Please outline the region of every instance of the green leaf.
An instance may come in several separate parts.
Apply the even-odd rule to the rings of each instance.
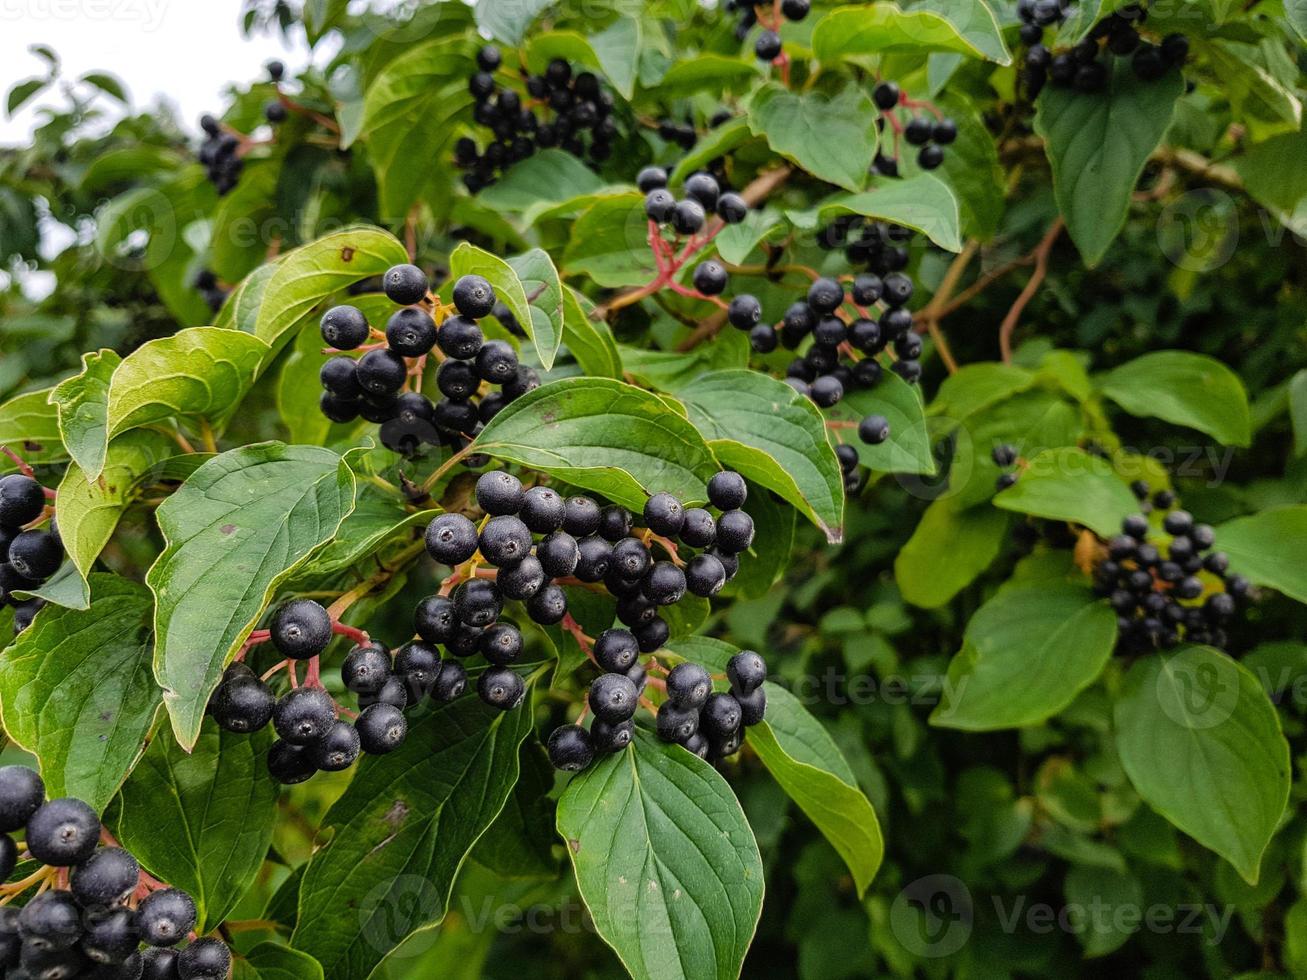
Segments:
[[[849,391],[839,403],[826,411],[827,417],[833,421],[856,424],[869,414],[881,414],[890,424],[890,438],[879,445],[869,445],[857,437],[855,428],[846,428],[835,431],[836,440],[851,445],[857,450],[860,463],[877,472],[924,474],[933,475],[937,469],[919,386],[908,383],[893,372],[886,372],[875,388]]]
[[[1173,654],[1155,654],[1139,659],[1128,673],[1114,709],[1116,743],[1125,772],[1142,799],[1182,831],[1231,862],[1249,884],[1257,883],[1261,857],[1285,809],[1290,789],[1290,756],[1277,713],[1254,675],[1226,655],[1208,647],[1187,647]]]
[[[584,211],[574,224],[564,256],[564,270],[567,276],[587,275],[598,285],[611,288],[643,284],[653,279],[657,272],[648,242],[648,221],[643,210],[643,194],[624,192],[601,198]]]
[[[82,354],[82,372],[65,380],[55,387],[49,398],[58,411],[59,429],[69,454],[79,466],[97,475],[104,464],[104,455],[107,445],[107,421],[109,385],[112,375],[122,360],[115,351],[104,349],[97,352]]]
[[[52,79],[48,77],[44,78],[33,78],[17,83],[9,89],[6,101],[6,112],[11,119],[19,108],[43,90],[51,83]]]
[[[268,442],[231,450],[206,462],[155,512],[167,545],[145,577],[156,597],[154,666],[178,741],[189,748],[197,738],[207,701],[227,664],[258,619],[279,583],[334,534],[354,504],[354,475],[344,460],[326,449]]]
[[[1133,191],[1145,164],[1169,127],[1175,104],[1185,87],[1181,72],[1173,70],[1157,81],[1138,80],[1126,59],[1116,59],[1109,85],[1104,91],[1086,94],[1071,88],[1045,87],[1038,101],[1034,128],[1044,139],[1053,174],[1055,197],[1070,234],[1088,265],[1097,265],[1124,224]]]
[[[323,980],[325,974],[320,964],[308,954],[274,942],[262,942],[252,949],[243,957],[233,961],[233,980]]]
[[[479,192],[478,197],[482,203],[502,211],[526,211],[544,201],[559,202],[599,191],[604,185],[602,178],[571,153],[555,148],[547,148],[513,165],[497,182]]]
[[[1058,521],[1068,521],[1088,527],[1104,538],[1119,533],[1123,519],[1139,510],[1138,500],[1109,462],[1075,447],[1062,447],[1043,451],[1027,462],[1015,485],[996,494],[993,499],[995,506],[1003,509]]]
[[[204,419],[219,430],[232,415],[252,385],[270,349],[264,341],[242,332],[215,327],[194,327],[143,344],[118,365],[109,384],[106,437],[110,440],[128,430],[176,418]],[[100,473],[87,467],[90,477]]]
[[[1211,70],[1221,79],[1222,91],[1254,142],[1273,136],[1300,130],[1302,122],[1302,103],[1292,86],[1284,84],[1271,69],[1259,45],[1217,40],[1210,43],[1202,43],[1199,48],[1209,61]]]
[[[557,272],[547,252],[538,247],[507,261],[517,278],[529,311],[528,319],[523,325],[528,331],[544,370],[551,370],[564,334],[564,302],[562,286]]]
[[[215,325],[240,330],[247,333],[255,333],[264,292],[269,282],[276,273],[279,262],[275,260],[261,266],[242,280],[231,292],[215,319]]]
[[[99,479],[89,481],[84,470],[75,462],[70,463],[58,488],[57,518],[61,538],[69,558],[84,580],[112,535],[122,514],[131,502],[142,481],[156,474],[161,463],[177,455],[178,448],[173,441],[161,433],[148,430],[138,430],[125,433],[110,443]]]
[[[90,587],[71,561],[64,561],[56,574],[36,588],[28,590],[16,589],[13,594],[19,600],[34,598],[41,598],[51,604],[70,609],[84,611],[90,607]]]
[[[551,5],[552,0],[480,0],[473,8],[477,25],[496,39],[515,46],[521,42],[528,28],[536,16]]]
[[[378,181],[382,219],[401,221],[411,206],[425,194],[437,178],[446,179],[445,167],[433,164],[448,159],[448,149],[458,130],[455,121],[472,102],[466,80],[475,70],[466,39],[460,36],[449,38],[436,38],[413,46],[393,59],[369,86],[365,94],[361,138],[366,141],[371,164]]]
[[[302,320],[311,315],[320,304],[337,292],[358,281],[381,274],[392,265],[406,263],[408,256],[402,244],[387,232],[377,228],[359,227],[334,233],[288,253],[278,263],[263,288],[253,332],[276,352],[290,339]]]
[[[1273,588],[1303,603],[1307,603],[1307,563],[1303,559],[1301,543],[1307,539],[1307,506],[1300,505],[1269,509],[1253,515],[1235,519],[1216,528],[1216,546],[1230,557],[1231,570],[1244,575],[1257,585]]]
[[[984,0],[923,0],[916,9],[933,11],[946,19],[954,26],[965,42],[989,60],[1001,65],[1011,64],[1012,56],[1003,38],[1001,25],[994,12]]]
[[[413,725],[403,746],[388,755],[364,758],[344,795],[333,804],[323,820],[333,837],[312,855],[300,889],[298,922],[291,943],[316,957],[333,980],[364,980],[386,953],[414,931],[440,922],[447,910],[451,889],[468,852],[500,813],[518,777],[519,747],[531,728],[531,712],[526,706],[503,714],[470,695],[433,709]]]
[[[753,834],[730,787],[712,767],[680,747],[662,744],[641,731],[630,748],[603,758],[570,781],[558,806],[557,826],[574,866],[578,885],[600,936],[612,947],[634,978],[732,980],[738,976],[761,912],[764,871]]]
[[[890,2],[841,7],[824,15],[813,28],[811,45],[818,61],[829,63],[851,56],[892,52],[921,53],[934,51],[958,53],[974,57],[985,57],[985,53],[960,33],[953,23],[933,11],[922,9],[903,11]]]
[[[622,360],[611,332],[606,323],[593,319],[591,313],[593,306],[583,295],[570,287],[564,286],[563,327],[563,342],[585,374],[622,380],[623,376]]]
[[[1073,865],[1067,872],[1064,888],[1068,908],[1082,909],[1085,917],[1082,927],[1075,930],[1076,938],[1084,948],[1086,957],[1104,956],[1120,948],[1138,928],[1138,913],[1144,906],[1144,892],[1139,880],[1130,873],[1103,867]]]
[[[1095,681],[1110,657],[1116,642],[1116,616],[1109,606],[1083,587],[1046,582],[1030,585],[1009,585],[978,609],[968,622],[962,648],[950,664],[942,701],[929,718],[933,725],[975,731],[1021,727],[1041,723],[1067,707],[1081,691]]]
[[[697,56],[676,61],[653,89],[661,97],[689,95],[704,89],[710,89],[716,93],[729,88],[735,83],[750,81],[758,77],[759,71],[756,65],[736,57],[728,57],[718,54],[704,53]],[[741,120],[733,120],[714,130],[714,134],[730,125],[744,128]]]
[[[928,411],[933,415],[943,415],[954,421],[962,421],[974,414],[1029,389],[1035,382],[1035,375],[1026,369],[995,362],[983,362],[964,365],[954,374],[944,379]]]
[[[698,430],[655,394],[618,381],[580,376],[545,385],[508,404],[486,426],[474,443],[475,451],[540,470],[639,511],[650,494],[666,490],[687,503],[705,500],[705,483],[719,467]]]
[[[0,697],[5,732],[18,744],[37,756],[49,797],[75,796],[101,813],[140,755],[159,706],[159,692],[151,676],[151,598],[145,587],[115,575],[98,574],[91,577],[93,600],[87,611],[48,607],[16,638],[0,660]]]
[[[1299,457],[1307,455],[1307,368],[1296,373],[1290,381],[1288,392],[1289,411],[1294,435],[1294,454]]]
[[[956,197],[962,235],[988,242],[998,229],[1006,208],[1005,189],[1005,172],[1000,163],[996,143],[985,124],[980,112],[973,102],[958,95],[948,93],[936,100],[939,107],[957,125],[958,135],[948,148],[938,172]],[[980,0],[972,0],[978,6],[983,6]]]
[[[266,772],[266,752],[273,739],[270,727],[252,735],[223,732],[209,719],[191,751],[186,751],[164,732],[157,736],[124,785],[113,819],[118,838],[154,876],[193,895],[199,911],[198,931],[203,933],[225,920],[257,876],[271,843],[276,817],[278,786]]]
[[[613,86],[628,101],[633,93],[640,60],[640,48],[642,40],[642,27],[640,17],[626,16],[615,19],[608,27],[588,39],[596,57],[600,68]]]
[[[798,227],[811,229],[840,215],[855,214],[903,225],[920,231],[941,247],[956,252],[962,248],[958,200],[949,186],[930,173],[921,173],[905,179],[885,183],[865,192],[828,198],[816,207],[805,211],[792,211],[787,214]]]
[[[844,860],[853,875],[859,895],[868,887],[881,863],[884,849],[879,823],[870,802],[857,787],[856,777],[829,733],[792,693],[768,680],[765,684],[767,702],[766,719],[746,730],[746,739],[781,787],[819,829]],[[725,670],[730,658],[740,651],[733,645],[710,637],[692,636],[670,642],[665,649],[673,655],[702,664],[717,672]]]
[[[1169,350],[1146,354],[1120,365],[1102,378],[1099,385],[1102,393],[1132,415],[1158,418],[1207,433],[1226,445],[1247,446],[1251,441],[1251,423],[1246,391],[1238,376],[1223,363],[1205,355],[1185,351]]]
[[[771,81],[755,91],[748,104],[748,124],[754,135],[765,138],[773,150],[789,159],[814,176],[852,191],[859,191],[866,184],[867,172],[876,151],[878,113],[865,89],[851,85],[832,98],[816,91],[798,95]]]
[[[113,75],[105,72],[90,72],[82,76],[80,81],[96,88],[123,104],[127,104],[129,99],[121,81]]]
[[[913,534],[895,559],[895,578],[906,601],[925,608],[934,608],[945,604],[989,566],[997,556],[1007,536],[1008,520],[1005,514],[987,505],[962,509],[953,497],[944,497],[933,502],[926,510]]]
[[[69,458],[59,430],[56,407],[49,401],[54,389],[46,388],[17,395],[0,405],[0,445],[8,446],[33,466],[57,463]],[[16,466],[7,455],[0,454],[0,473],[12,471]]]
[[[709,448],[722,464],[782,496],[819,527],[831,542],[838,542],[842,536],[844,499],[842,470],[827,437],[823,417],[810,400],[782,382],[756,371],[736,370],[706,373],[676,392],[689,411],[691,419],[708,441]]]
[[[680,158],[670,176],[669,184],[674,187],[680,185],[691,174],[705,167],[709,162],[738,148],[753,138],[746,116],[737,116],[701,136],[693,148]],[[669,72],[669,76],[679,68],[689,63],[681,62]],[[732,59],[730,63],[740,65],[744,63]],[[756,69],[750,68],[751,74],[756,74]]]

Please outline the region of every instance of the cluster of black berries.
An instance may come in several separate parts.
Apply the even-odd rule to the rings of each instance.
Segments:
[[[196,289],[200,294],[211,311],[217,312],[226,300],[230,291],[225,289],[219,284],[216,274],[208,269],[203,269],[196,276],[193,282]]]
[[[499,48],[488,44],[477,53],[478,71],[469,79],[469,88],[475,100],[474,121],[492,131],[494,138],[481,150],[474,139],[462,136],[455,144],[455,163],[465,171],[464,184],[472,194],[493,183],[502,171],[542,149],[555,146],[575,155],[600,163],[611,155],[618,128],[613,112],[614,100],[591,71],[574,73],[571,65],[563,59],[552,59],[541,76],[522,73],[526,98],[516,89],[497,85],[494,74],[503,63]],[[533,110],[533,104],[553,113],[542,120]]]
[[[656,735],[664,741],[681,745],[704,760],[715,762],[735,754],[740,749],[743,728],[763,721],[767,702],[762,684],[766,677],[766,662],[754,651],[741,651],[728,662],[729,692],[714,692],[712,675],[702,665],[685,660],[672,668],[665,678],[666,700],[657,707],[654,718]],[[552,763],[558,769],[569,772],[583,771],[597,755],[617,752],[629,745],[635,733],[634,716],[648,681],[646,667],[639,662],[641,650],[634,636],[627,630],[616,628],[605,631],[594,641],[594,660],[603,672],[592,683],[587,694],[588,711],[594,717],[588,730],[579,724],[563,725],[552,732],[546,745]]]
[[[910,145],[918,148],[917,163],[923,170],[937,169],[944,161],[945,153],[944,147],[954,142],[958,134],[955,121],[937,114],[933,119],[915,112],[915,107],[929,104],[912,102],[894,81],[878,83],[873,90],[873,100],[880,113],[876,124],[881,131],[887,124]],[[897,155],[887,156],[878,151],[872,163],[871,171],[882,176],[899,177],[899,159]],[[900,119],[898,112],[901,106],[907,115],[906,122]]]
[[[741,329],[749,329],[752,346],[758,353],[770,353],[780,345],[793,351],[811,337],[812,341],[806,352],[788,365],[786,382],[821,408],[831,407],[840,402],[848,390],[874,387],[884,375],[877,356],[891,347],[896,357],[890,369],[912,384],[920,378],[921,337],[911,330],[913,316],[905,307],[913,292],[912,279],[896,271],[882,278],[871,272],[856,276],[847,297],[842,283],[826,276],[814,280],[804,300],[796,301],[786,311],[778,331],[766,323],[746,328],[743,316],[734,316],[734,307],[747,305],[751,312],[757,301],[749,295],[735,296],[727,320]],[[890,436],[888,422],[882,415],[865,416],[858,428],[859,437],[868,444],[880,444]],[[854,314],[842,318],[841,309],[848,300],[854,305]],[[872,306],[884,307],[878,320],[872,317]]]
[[[686,508],[670,493],[656,493],[647,500],[640,522],[648,533],[637,534],[637,517],[620,505],[603,506],[585,494],[565,498],[544,484],[527,489],[511,473],[495,470],[479,477],[475,498],[487,517],[480,528],[464,515],[449,513],[435,518],[425,531],[427,550],[436,561],[456,569],[479,555],[477,563],[495,567],[493,578],[470,575],[448,597],[432,596],[417,609],[418,633],[429,642],[443,644],[458,657],[480,651],[496,666],[507,666],[521,648],[516,628],[506,638],[491,630],[506,600],[523,601],[529,619],[544,626],[562,622],[568,613],[567,596],[560,582],[601,583],[617,600],[616,617],[631,629],[642,652],[656,652],[671,633],[658,609],[678,603],[687,593],[706,598],[714,595],[738,573],[740,557],[752,544],[755,524],[742,508],[748,492],[744,478],[730,471],[715,474],[708,486],[710,503],[721,512],[716,518],[707,508]],[[687,559],[674,541],[701,552]],[[656,560],[650,550],[656,544],[668,557]],[[511,651],[498,649],[504,639],[511,640]],[[483,674],[478,687],[491,684]]]
[[[907,246],[914,234],[911,229],[900,225],[869,219],[859,215],[842,215],[818,231],[817,244],[824,252],[842,248],[849,265],[856,267],[862,266],[880,278],[906,269],[910,261],[910,253]]]
[[[1018,13],[1022,20],[1021,37],[1029,46],[1025,60],[1027,88],[1032,99],[1046,83],[1087,93],[1099,92],[1106,87],[1111,73],[1110,60],[1114,57],[1130,57],[1133,73],[1142,81],[1154,81],[1185,62],[1189,51],[1189,40],[1180,33],[1167,34],[1156,45],[1141,37],[1138,26],[1146,20],[1147,12],[1140,4],[1129,4],[1096,23],[1087,37],[1066,51],[1054,53],[1042,43],[1044,28],[1059,23],[1065,16],[1068,4],[1063,0],[1020,0]]]
[[[636,179],[637,187],[646,194],[644,206],[646,216],[660,226],[669,224],[678,235],[693,235],[702,230],[710,213],[714,213],[726,224],[736,224],[746,219],[749,208],[743,197],[732,191],[723,189],[720,180],[710,173],[697,172],[687,177],[683,185],[684,197],[678,200],[667,187],[668,175],[664,168],[649,165],[638,172]],[[725,289],[728,275],[720,263],[711,261],[699,264],[694,273],[695,288],[706,295],[717,295]]]
[[[1230,572],[1228,556],[1213,549],[1214,535],[1212,527],[1195,523],[1189,512],[1171,509],[1161,523],[1171,540],[1160,547],[1148,541],[1151,528],[1148,517],[1141,513],[1125,518],[1121,534],[1107,542],[1107,558],[1099,563],[1094,573],[1095,591],[1109,599],[1118,616],[1118,649],[1128,652],[1174,646],[1182,642],[1206,644],[1222,648],[1228,643],[1224,627],[1234,616],[1240,603],[1248,598],[1252,587],[1245,577]],[[1175,497],[1163,491],[1161,506],[1171,506]],[[1218,591],[1210,591],[1207,583],[1220,582]]]
[[[726,0],[725,9],[727,13],[739,13],[735,33],[738,40],[743,41],[751,29],[758,23],[757,8],[750,0]],[[754,49],[757,57],[762,61],[771,62],[778,58],[782,51],[782,42],[777,29],[781,25],[777,23],[762,30],[755,41]],[[780,11],[784,18],[792,22],[802,21],[808,14],[811,8],[811,0],[781,0]]]
[[[0,975],[13,980],[56,980],[73,977],[112,980],[226,980],[232,957],[225,943],[212,938],[191,938],[185,948],[175,949],[193,933],[197,907],[187,892],[161,885],[142,873],[134,856],[118,846],[99,847],[103,830],[97,814],[85,802],[72,798],[45,799],[45,787],[39,775],[28,767],[12,765],[0,768],[0,881],[10,878],[20,853],[12,835],[23,830],[26,851],[51,872],[43,880],[47,885],[20,909],[12,905],[0,906]]]
[[[502,340],[486,340],[477,320],[492,315],[510,332],[522,332],[508,308],[497,301],[491,284],[479,275],[464,275],[456,281],[451,295],[457,315],[445,315],[438,324],[434,314],[444,314],[428,296],[429,280],[419,267],[405,264],[393,267],[385,273],[382,286],[388,298],[402,306],[386,323],[384,343],[367,344],[372,331],[361,309],[347,305],[332,307],[321,319],[322,339],[336,351],[366,350],[361,357],[333,356],[322,365],[319,378],[325,390],[319,404],[324,415],[335,422],[348,422],[360,417],[379,425],[382,445],[406,456],[416,455],[424,444],[444,443],[458,451],[505,405],[540,385],[535,370],[520,364],[513,346]],[[434,403],[420,389],[425,359],[436,351],[442,361],[436,373],[436,384],[443,398]]]
[[[240,141],[235,134],[223,130],[218,120],[209,113],[201,117],[200,125],[205,135],[198,152],[199,162],[206,168],[206,176],[220,196],[225,195],[235,188],[243,170],[243,160],[239,154]]]
[[[447,700],[461,693],[461,687],[446,697],[437,692],[431,676],[439,661],[430,649],[416,643],[401,648],[392,660],[389,649],[371,640],[352,649],[342,665],[343,686],[357,695],[360,712],[352,724],[339,718],[339,707],[333,697],[319,685],[306,683],[279,696],[243,662],[231,663],[210,699],[208,710],[220,728],[247,735],[272,723],[279,738],[269,750],[267,766],[274,778],[285,784],[300,783],[319,771],[342,771],[353,765],[361,753],[385,754],[401,746],[408,732],[403,710],[429,693],[437,700]],[[268,639],[287,661],[308,661],[323,654],[333,635],[333,625],[327,610],[310,599],[295,599],[280,606],[271,620]]]
[[[1019,453],[1015,446],[1008,444],[1001,444],[992,448],[991,457],[996,466],[1003,470],[996,480],[996,488],[1000,491],[1010,488],[1017,482],[1020,472],[1014,468],[1019,460]]]
[[[46,491],[36,479],[21,473],[14,473],[0,479],[0,601],[15,608],[14,628],[16,633],[25,629],[45,602],[41,598],[22,600],[12,594],[16,591],[33,591],[57,572],[63,561],[64,551],[54,519],[50,519],[46,528],[34,526],[43,522],[46,506]]]

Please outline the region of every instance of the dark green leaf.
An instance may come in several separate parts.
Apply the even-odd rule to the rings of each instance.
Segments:
[[[905,601],[930,609],[943,605],[987,568],[997,556],[1007,536],[1008,517],[988,505],[960,509],[955,497],[944,497],[933,502],[925,511],[918,526],[895,560],[895,576]]]
[[[748,122],[753,133],[766,139],[773,150],[791,160],[814,176],[852,191],[859,191],[866,184],[867,172],[875,153],[877,133],[875,125],[878,114],[866,90],[852,85],[832,98],[817,92],[796,94],[775,83],[768,83],[756,91],[749,101]]]
[[[1103,394],[1133,415],[1158,418],[1197,429],[1228,445],[1247,446],[1251,440],[1251,424],[1246,392],[1240,378],[1224,364],[1211,357],[1186,351],[1171,350],[1149,353],[1127,362],[1108,373],[1099,383]]]
[[[1300,602],[1307,603],[1307,562],[1303,561],[1302,542],[1307,539],[1307,506],[1289,506],[1265,511],[1220,525],[1216,531],[1216,546],[1228,554],[1232,570],[1244,575],[1256,584],[1276,589]]]

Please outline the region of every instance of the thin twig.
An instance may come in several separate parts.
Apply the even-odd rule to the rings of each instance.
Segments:
[[[1047,274],[1048,256],[1055,241],[1064,226],[1063,218],[1059,215],[1054,221],[1034,251],[1035,268],[1025,286],[1006,315],[1000,328],[999,339],[1000,349],[1003,363],[1012,364],[1011,338],[1022,312],[1038,290]]]

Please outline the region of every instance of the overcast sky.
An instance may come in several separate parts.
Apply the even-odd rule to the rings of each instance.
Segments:
[[[149,106],[160,94],[176,105],[187,128],[196,132],[198,115],[222,107],[220,95],[227,82],[253,80],[269,58],[280,57],[293,70],[307,61],[307,47],[285,48],[279,33],[243,39],[239,28],[241,0],[0,0],[0,144],[24,143],[39,118],[40,104],[59,101],[46,94],[25,106],[11,119],[4,115],[3,96],[16,81],[44,73],[44,63],[27,49],[33,44],[48,44],[61,56],[67,77],[77,77],[91,70],[105,70],[123,80],[135,106]]]

